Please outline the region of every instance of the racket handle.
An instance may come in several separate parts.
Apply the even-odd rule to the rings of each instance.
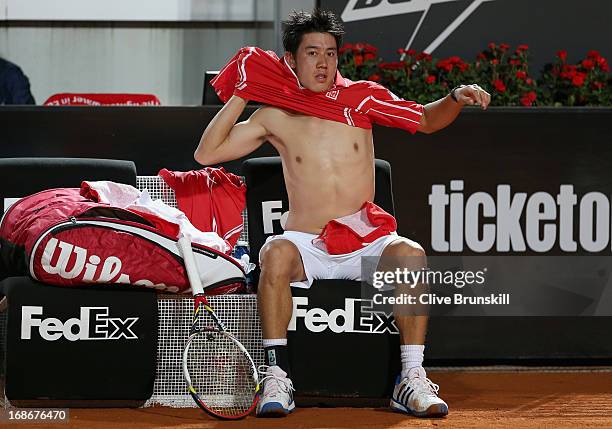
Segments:
[[[202,285],[190,240],[186,236],[181,236],[178,241],[179,248],[183,256],[184,263],[190,285],[192,289],[193,295],[203,294],[204,290]]]

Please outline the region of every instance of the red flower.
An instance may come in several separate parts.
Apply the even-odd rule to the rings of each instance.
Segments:
[[[516,73],[516,77],[519,79],[525,80],[527,76],[526,72],[522,71],[517,71]]]
[[[377,81],[380,81],[381,77],[379,74],[371,74],[373,75],[369,76],[367,80],[379,82]]]
[[[364,48],[364,44],[362,43],[358,43],[353,46],[353,52],[357,53],[361,52]]]
[[[604,84],[602,82],[594,81],[592,85],[593,89],[595,89],[599,90],[603,88]]]
[[[436,77],[433,75],[428,75],[426,79],[426,83],[431,85],[432,84],[436,81]]]
[[[491,50],[495,50],[496,48],[496,44],[493,42],[491,42],[488,44],[488,48]]]
[[[346,43],[339,49],[339,53],[342,54],[346,52],[346,51],[353,50],[353,45],[348,43]]]
[[[524,106],[531,106],[535,101],[537,97],[535,92],[534,91],[530,91],[530,92],[523,94],[523,95],[520,99],[521,104]]]
[[[522,61],[518,59],[510,59],[509,61],[510,65],[519,66],[522,64]]]
[[[469,68],[469,64],[466,63],[462,61],[463,62],[458,63],[457,66],[461,73],[465,71]]]
[[[389,70],[396,70],[403,69],[404,67],[404,63],[402,62],[384,62],[379,64],[379,68]]]
[[[578,87],[579,87],[583,86],[585,81],[586,75],[586,73],[578,72],[577,71],[572,79],[572,85]]]
[[[506,86],[502,80],[498,79],[497,79],[493,81],[493,84],[495,88],[498,92],[502,93],[506,91]]]
[[[416,50],[412,49],[410,49],[406,51],[407,56],[408,55],[413,56],[416,54]]]
[[[368,61],[369,60],[375,60],[376,58],[376,57],[375,53],[370,52],[366,52],[365,54],[364,52],[364,60]]]
[[[525,51],[529,49],[529,46],[525,44],[522,44],[517,47],[517,51],[522,52],[520,51]]]
[[[401,48],[399,49],[397,49],[397,53],[401,55],[406,53],[405,49]]]
[[[503,43],[499,45],[500,50],[504,51],[504,52],[508,50],[511,47],[507,44]]]
[[[481,53],[478,54],[477,57],[478,60],[482,60],[486,59],[486,55],[485,54],[481,52]]]
[[[453,65],[450,59],[443,59],[445,60],[440,60],[436,65],[437,68],[444,70],[447,72],[448,72],[452,71],[453,67]]]
[[[598,51],[594,50],[590,50],[589,52],[588,50],[587,57],[589,58],[597,60],[599,57],[600,59],[600,54]]]
[[[490,62],[492,63],[490,64],[497,65],[499,61],[498,60],[494,58],[494,60],[493,58]]]
[[[563,62],[565,62],[567,58],[567,51],[563,50],[559,50],[558,52],[557,50],[557,57]]]
[[[363,45],[363,49],[365,53],[375,54],[378,52],[378,48],[370,44],[367,44],[367,43]]]
[[[354,56],[354,61],[356,66],[359,66],[363,64],[364,59],[362,55],[360,54],[358,54]]]
[[[525,82],[526,82],[527,85],[531,85],[535,82],[530,78],[527,78]]]
[[[602,71],[607,72],[609,71],[609,67],[607,61],[604,57],[600,57],[596,59],[596,61]]]
[[[563,66],[559,75],[561,78],[566,79],[573,79],[576,74],[576,66],[574,65],[563,65]]]
[[[593,60],[589,59],[586,59],[582,61],[582,65],[584,69],[589,70],[593,69],[595,67],[595,63]]]
[[[432,60],[432,56],[431,55],[424,52],[420,52],[422,53],[417,54],[416,59],[417,61],[424,60],[428,62]]]

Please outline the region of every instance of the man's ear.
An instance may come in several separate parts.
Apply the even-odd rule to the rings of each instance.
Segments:
[[[285,52],[284,56],[286,61],[289,65],[290,67],[294,69],[296,68],[296,64],[295,59],[292,53],[290,52]]]

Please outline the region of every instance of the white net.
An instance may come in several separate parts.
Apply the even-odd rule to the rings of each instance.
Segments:
[[[157,373],[155,379],[153,396],[146,402],[145,407],[159,405],[175,407],[194,407],[195,404],[187,392],[182,370],[182,353],[188,338],[193,314],[193,299],[174,295],[160,295],[158,299],[159,330],[158,339]],[[257,301],[255,295],[222,295],[209,298],[209,302],[216,312],[218,316],[225,324],[228,331],[234,334],[252,356],[256,366],[263,364],[264,357],[261,342],[261,336],[260,323],[257,311]],[[215,364],[217,358],[223,353],[209,353],[202,364],[201,371],[205,372]]]
[[[137,176],[137,188],[141,190],[147,189],[150,195],[152,200],[161,199],[163,202],[172,207],[178,208],[176,198],[174,192],[164,181],[160,176]],[[239,239],[241,241],[248,243],[248,231],[247,210],[245,208],[242,214],[244,228]]]
[[[196,407],[187,391],[182,369],[182,354],[188,338],[193,314],[193,298],[174,295],[158,295],[158,310],[159,320],[157,370],[153,394],[144,406]],[[254,360],[256,366],[263,364],[260,323],[257,311],[256,295],[222,295],[209,298],[209,302],[231,333],[243,344]],[[160,199],[170,206],[177,207],[176,197],[172,189],[158,176],[138,176],[137,187],[141,190],[147,189],[152,199]],[[200,369],[194,368],[193,371],[207,372],[222,353],[206,353]],[[244,227],[240,239],[248,244],[247,214],[245,209],[242,214]],[[230,402],[237,399],[229,397]],[[222,398],[226,403],[228,398]]]

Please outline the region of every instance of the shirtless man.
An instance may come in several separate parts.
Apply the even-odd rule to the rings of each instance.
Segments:
[[[329,273],[316,272],[330,261],[342,270],[342,277],[360,280],[360,256],[398,258],[411,256],[425,258],[423,248],[415,242],[396,235],[381,237],[357,252],[351,260],[313,248],[311,242],[329,221],[358,212],[365,201],[374,201],[374,153],[372,131],[332,121],[290,112],[274,107],[261,107],[247,121],[236,123],[248,102],[234,94],[206,128],[194,156],[200,164],[209,165],[234,160],[249,154],[268,140],[280,154],[289,201],[289,211],[284,234],[270,237],[260,252],[261,273],[258,288],[258,301],[262,327],[266,364],[262,394],[257,409],[257,416],[283,416],[295,409],[287,355],[287,328],[292,315],[292,297],[290,285],[308,287],[314,278],[320,278]],[[285,23],[283,37],[286,63],[293,69],[302,86],[314,92],[328,91],[334,85],[343,29],[338,19],[330,12],[316,10],[312,13],[294,12]],[[399,411],[419,416],[444,416],[449,412],[446,403],[437,396],[438,387],[428,379],[422,366],[427,320],[426,316],[406,316],[395,311],[395,320],[400,332],[402,372],[396,384],[390,406]],[[455,88],[452,94],[424,106],[418,127],[419,132],[431,133],[446,127],[456,118],[464,105],[480,105],[484,110],[490,102],[490,95],[475,84]]]

